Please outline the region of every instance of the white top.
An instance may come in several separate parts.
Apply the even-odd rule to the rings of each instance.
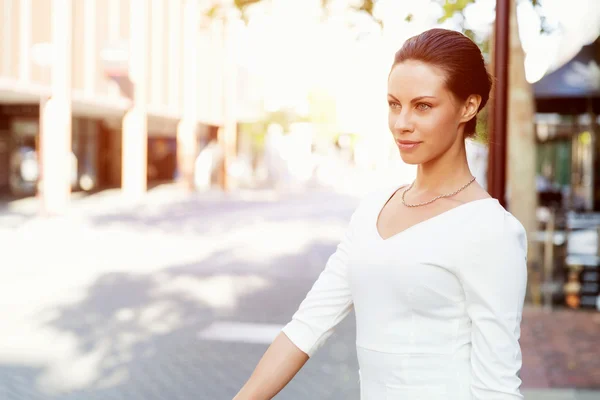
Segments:
[[[379,235],[376,225],[380,210],[399,186],[373,192],[365,197],[352,216],[346,233],[320,275],[283,331],[297,347],[311,357],[332,334],[335,327],[354,307],[356,318],[356,346],[362,353],[398,355],[398,371],[385,371],[368,368],[366,358],[359,353],[361,379],[370,374],[369,380],[387,385],[388,395],[392,384],[380,380],[383,374],[393,376],[408,388],[419,388],[415,374],[416,362],[407,363],[406,358],[430,357],[426,367],[416,377],[423,380],[423,388],[438,383],[446,388],[451,379],[447,376],[440,378],[441,365],[436,372],[432,366],[446,364],[448,360],[464,360],[467,367],[464,375],[456,374],[466,390],[462,395],[455,394],[451,399],[521,399],[519,373],[522,362],[519,336],[527,277],[526,259],[527,241],[523,225],[494,199],[476,200],[459,206],[413,226],[385,240]],[[376,397],[374,384],[371,395],[361,387],[361,399]],[[439,398],[450,398],[447,392]]]

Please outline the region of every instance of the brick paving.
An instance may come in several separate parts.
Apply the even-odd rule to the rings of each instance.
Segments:
[[[600,389],[600,313],[595,311],[561,309],[548,312],[541,309],[528,307],[525,311],[523,318],[521,343],[523,350],[523,370],[522,377],[524,386],[530,388],[577,388]]]
[[[316,278],[344,229],[357,198],[323,192],[276,194],[206,194],[184,195],[167,191],[153,191],[144,204],[132,208],[105,194],[79,201],[69,216],[51,220],[35,219],[27,209],[0,213],[0,239],[5,245],[0,279],[3,294],[0,308],[0,400],[227,400],[239,390],[266,349],[267,344],[224,342],[199,339],[199,333],[216,320],[285,325]],[[600,400],[598,392],[575,391],[568,388],[598,389],[600,313],[559,310],[550,314],[528,308],[524,316],[522,343],[524,354],[523,381],[527,400]],[[354,317],[351,312],[329,340],[275,399],[290,400],[359,400]]]
[[[32,218],[31,203],[0,213],[0,238],[3,242],[2,297],[0,307],[0,400],[223,400],[232,398],[249,376],[268,345],[201,340],[198,334],[214,321],[234,321],[283,325],[287,322],[335,246],[356,203],[356,199],[324,192],[308,194],[260,194],[221,195],[213,193],[191,195],[154,191],[144,203],[134,208],[104,194],[79,201],[68,216],[52,219]],[[346,319],[325,350],[321,351],[276,398],[295,400],[306,399],[359,400],[353,317]]]

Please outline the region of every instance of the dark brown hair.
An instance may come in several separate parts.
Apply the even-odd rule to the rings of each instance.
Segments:
[[[424,32],[408,39],[396,53],[393,66],[404,61],[411,60],[420,61],[439,68],[446,73],[446,85],[455,97],[463,101],[473,94],[481,96],[481,102],[478,112],[485,106],[488,100],[493,80],[486,68],[482,53],[477,45],[469,38],[460,32],[436,28]],[[465,137],[474,136],[476,128],[476,116],[465,124]]]

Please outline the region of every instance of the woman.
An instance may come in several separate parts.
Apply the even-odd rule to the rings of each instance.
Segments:
[[[270,399],[287,384],[304,364],[325,342],[335,327],[354,307],[356,318],[356,342],[359,367],[361,400],[489,400],[521,399],[519,371],[521,367],[520,329],[526,284],[526,235],[522,225],[474,180],[468,167],[464,139],[475,134],[476,114],[485,106],[489,96],[491,80],[478,47],[464,35],[453,31],[433,29],[409,39],[397,53],[388,81],[389,127],[404,162],[418,165],[416,180],[410,184],[378,191],[366,196],[352,216],[346,234],[295,314],[264,355],[251,377],[235,399]]]

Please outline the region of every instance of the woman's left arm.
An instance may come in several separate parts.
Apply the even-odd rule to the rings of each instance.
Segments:
[[[471,339],[471,392],[474,400],[510,400],[523,399],[520,390],[521,381],[519,374],[522,364],[522,355],[519,342],[520,330],[527,280],[527,239],[525,230],[518,220],[503,209],[501,215],[489,225],[464,249],[459,274],[466,295],[466,310],[472,322]]]

